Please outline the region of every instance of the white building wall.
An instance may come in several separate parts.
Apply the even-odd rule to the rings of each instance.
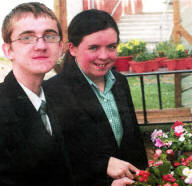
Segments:
[[[67,20],[68,26],[70,22],[74,16],[83,10],[83,0],[66,0],[67,6]]]

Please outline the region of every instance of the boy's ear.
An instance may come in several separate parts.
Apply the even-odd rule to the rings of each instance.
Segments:
[[[68,48],[71,55],[74,57],[76,56],[77,47],[75,47],[70,41],[68,44]]]
[[[11,47],[11,45],[7,43],[3,43],[2,48],[4,54],[6,58],[10,59],[8,60],[13,60],[13,55]]]

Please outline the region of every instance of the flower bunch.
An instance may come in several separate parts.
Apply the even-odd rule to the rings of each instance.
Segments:
[[[146,43],[145,41],[141,41],[132,39],[133,40],[123,43],[122,41],[117,47],[117,52],[118,56],[126,56],[133,55],[138,53],[143,52],[146,50]]]
[[[151,139],[154,145],[154,154],[152,160],[148,160],[148,168],[139,172],[135,176],[137,181],[131,185],[138,186],[181,186],[192,185],[192,152],[191,154],[192,148],[192,124],[185,124],[177,120],[171,127],[170,131],[166,132],[160,129],[159,130],[155,129],[151,135]]]
[[[186,58],[188,55],[187,49],[181,44],[173,45],[175,44],[169,46],[171,47],[165,52],[165,56],[169,59],[175,59],[182,58]]]
[[[151,136],[151,139],[154,144],[155,147],[157,148],[161,148],[163,151],[164,152],[168,150],[179,151],[192,151],[192,125],[190,124],[185,124],[179,121],[176,121],[174,125],[171,128],[169,132],[164,132],[161,130],[159,130],[155,129]]]

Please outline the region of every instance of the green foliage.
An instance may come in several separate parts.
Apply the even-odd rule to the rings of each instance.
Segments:
[[[169,59],[174,59],[183,58],[187,57],[187,53],[186,48],[181,44],[179,44],[175,45],[174,44],[170,45],[170,48],[165,52],[165,56]]]
[[[144,52],[139,53],[135,55],[134,54],[133,60],[137,62],[141,62],[155,59],[156,58],[156,54],[155,53],[151,53],[151,52],[146,51]]]
[[[165,57],[166,52],[175,45],[171,42],[169,41],[161,41],[163,42],[159,42],[156,46],[154,51],[158,54],[158,57]]]
[[[142,52],[146,51],[146,42],[144,41],[134,40],[129,41],[124,43],[122,42],[118,45],[117,50],[118,57],[119,56],[127,56],[136,54]]]

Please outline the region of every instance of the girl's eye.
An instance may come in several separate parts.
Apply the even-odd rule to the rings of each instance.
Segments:
[[[90,45],[89,50],[94,50],[92,51],[97,50],[98,46],[97,46],[93,45],[95,46],[91,46]]]
[[[118,45],[109,45],[108,48],[112,50],[116,50],[117,46]]]

